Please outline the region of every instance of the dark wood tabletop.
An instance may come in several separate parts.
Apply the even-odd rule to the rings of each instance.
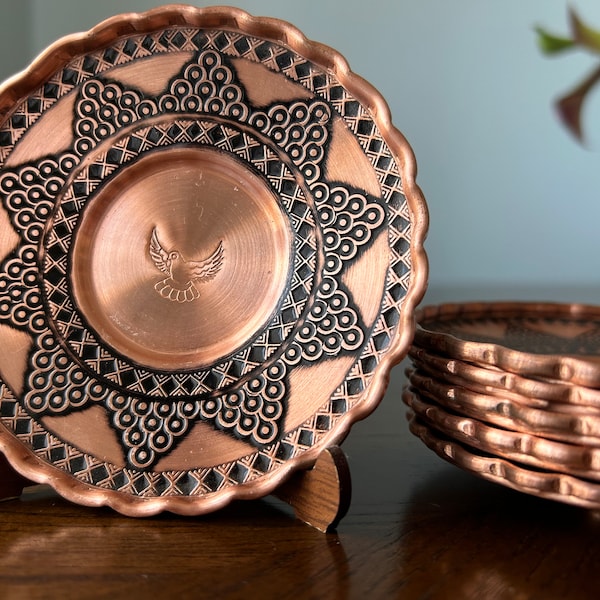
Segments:
[[[409,433],[399,395],[405,378],[398,368],[382,405],[371,417],[356,425],[343,446],[352,471],[353,493],[351,508],[334,533],[323,534],[295,519],[286,506],[272,499],[238,502],[214,514],[196,519],[167,515],[142,519],[126,518],[107,509],[76,506],[43,489],[29,491],[20,499],[0,503],[0,598],[75,598],[376,598],[597,598],[599,593],[600,525],[598,515],[583,509],[522,494],[482,480],[442,461]]]
[[[405,379],[401,365],[395,369],[388,392],[379,408],[367,419],[355,425],[343,446],[352,472],[353,497],[349,511],[334,533],[324,534],[295,519],[290,510],[278,500],[239,501],[210,516],[191,518],[166,514],[150,518],[126,518],[109,509],[81,507],[70,503],[43,488],[28,490],[20,499],[0,502],[0,596],[3,600],[49,598],[258,598],[396,598],[575,599],[600,597],[600,518],[589,510],[530,496],[475,477],[442,460],[409,433],[400,396]]]

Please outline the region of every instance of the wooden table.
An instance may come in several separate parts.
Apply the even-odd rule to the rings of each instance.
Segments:
[[[1,600],[48,598],[66,599],[103,598],[305,598],[451,598],[579,599],[600,597],[600,518],[589,511],[525,495],[479,479],[441,460],[409,433],[399,395],[405,380],[402,367],[396,369],[382,406],[368,419],[356,425],[343,447],[349,458],[354,488],[351,508],[335,533],[323,534],[294,519],[287,508],[273,499],[237,503],[209,517],[189,518],[167,515],[144,519],[125,518],[109,510],[78,507],[44,490],[27,493],[20,499],[0,503],[0,596]]]

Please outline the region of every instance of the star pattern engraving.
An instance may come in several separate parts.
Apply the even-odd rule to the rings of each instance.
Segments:
[[[340,99],[329,104],[318,97],[256,108],[249,101],[224,48],[220,34],[202,38],[204,48],[210,39],[215,48],[200,50],[156,98],[99,75],[87,78],[78,89],[73,118],[74,143],[66,152],[3,170],[0,180],[0,197],[21,244],[0,265],[0,321],[29,333],[34,338],[21,404],[34,418],[73,412],[97,403],[106,409],[131,468],[147,470],[176,447],[199,419],[260,449],[279,441],[284,430],[290,368],[360,350],[368,334],[342,276],[384,226],[389,208],[399,203],[392,195],[384,201],[345,184],[324,178],[333,109]],[[179,144],[213,147],[235,155],[268,182],[282,202],[294,233],[293,274],[279,312],[260,334],[232,357],[202,370],[170,373],[139,367],[113,351],[89,327],[72,302],[68,272],[71,246],[87,201],[122,167],[133,162],[146,153]],[[362,382],[347,390],[350,396],[363,392],[365,375],[351,379]],[[277,68],[299,70],[304,62],[286,66],[279,60]],[[393,332],[380,321],[375,330],[383,327],[389,344]],[[398,186],[386,174],[384,192]],[[378,155],[376,168],[384,170],[383,154]],[[407,288],[406,282],[399,284],[398,298]],[[393,218],[409,222],[398,210]],[[310,446],[312,436],[297,439]],[[259,46],[251,50],[258,59]],[[118,135],[126,127],[128,135]]]

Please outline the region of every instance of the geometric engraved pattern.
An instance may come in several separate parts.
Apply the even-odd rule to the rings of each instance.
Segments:
[[[78,172],[59,201],[46,241],[43,275],[50,316],[62,338],[86,367],[109,383],[132,392],[158,397],[197,396],[226,388],[269,359],[289,334],[302,313],[313,286],[316,252],[315,220],[293,175],[270,149],[250,136],[228,125],[206,120],[171,120],[132,131]],[[263,334],[249,343],[224,363],[219,363],[201,371],[171,374],[138,366],[115,354],[85,324],[83,316],[79,315],[68,289],[68,257],[79,222],[79,216],[87,202],[120,167],[132,164],[136,159],[156,149],[185,144],[212,147],[215,139],[221,140],[218,147],[227,146],[238,159],[249,155],[247,168],[254,168],[270,183],[283,205],[285,213],[296,216],[289,221],[293,231],[296,261],[294,277],[283,300],[284,309],[267,327]]]
[[[173,27],[160,33],[130,36],[105,49],[75,59],[19,105],[0,130],[0,161],[6,161],[26,131],[64,95],[77,93],[73,116],[73,145],[62,153],[1,170],[0,198],[21,243],[0,264],[0,322],[30,333],[33,340],[22,399],[0,385],[0,419],[14,434],[42,458],[91,485],[142,496],[202,495],[257,479],[315,445],[360,399],[396,333],[401,304],[408,291],[410,271],[410,217],[396,162],[368,112],[334,77],[292,51],[271,42],[232,32]],[[69,268],[72,246],[88,201],[122,169],[149,153],[176,146],[213,148],[231,155],[272,187],[294,235],[290,283],[282,295],[277,314],[233,355],[200,369],[173,372],[139,366],[103,342],[90,327],[71,298]],[[59,440],[40,425],[40,418],[81,410],[94,404],[105,408],[126,457],[126,468],[112,466]],[[357,357],[342,384],[308,421],[288,432],[285,426],[291,369],[348,354]],[[204,469],[155,473],[150,468],[169,454],[199,420],[250,444],[246,458]],[[383,231],[387,232],[390,256],[384,293],[375,323],[367,328],[343,276]],[[326,167],[334,115],[340,115],[373,166],[382,192],[379,197],[326,177]],[[162,93],[152,96],[110,79],[110,69],[148,56],[181,51],[194,53]],[[257,62],[307,88],[313,97],[257,107],[249,101],[231,58]]]

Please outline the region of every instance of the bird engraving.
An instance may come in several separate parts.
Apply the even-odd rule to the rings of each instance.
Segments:
[[[174,249],[169,251],[165,250],[159,240],[156,226],[152,232],[149,247],[150,256],[158,270],[168,276],[154,285],[156,291],[164,298],[178,303],[190,302],[199,298],[200,294],[196,286],[200,283],[204,283],[213,279],[222,268],[224,257],[224,250],[222,240],[211,255],[202,260],[188,261],[183,257],[180,251]]]

